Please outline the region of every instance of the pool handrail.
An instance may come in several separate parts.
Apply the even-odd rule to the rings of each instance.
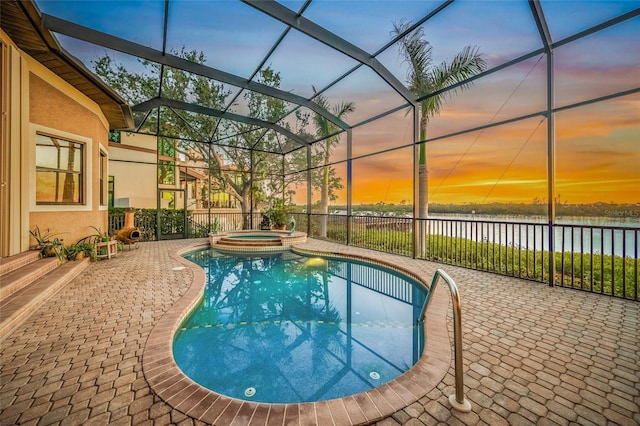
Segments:
[[[463,371],[462,336],[461,302],[457,287],[452,278],[443,269],[437,269],[433,276],[429,291],[424,302],[418,321],[423,323],[432,296],[435,290],[440,277],[448,284],[451,293],[452,305],[453,309],[454,343],[455,379],[455,395],[449,395],[449,401],[453,408],[462,412],[471,412],[471,404],[464,396]]]

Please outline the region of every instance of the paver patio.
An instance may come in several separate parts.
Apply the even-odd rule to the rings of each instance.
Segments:
[[[443,382],[414,404],[377,423],[384,426],[435,424],[497,425],[554,424],[640,425],[640,303],[632,302],[502,276],[349,247],[312,239],[304,247],[318,250],[365,254],[420,272],[429,280],[436,268],[443,268],[458,284],[463,306],[465,392],[472,405],[471,413],[460,413],[451,409],[447,397],[454,392],[453,362]],[[178,264],[169,254],[202,240],[173,241],[141,243],[138,250],[125,250],[113,259],[93,263],[0,342],[0,425],[95,424],[203,424],[173,409],[152,393],[142,372],[142,356],[147,338],[156,323],[191,285],[190,270],[171,270]]]

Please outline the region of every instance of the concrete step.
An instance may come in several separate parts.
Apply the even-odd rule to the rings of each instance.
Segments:
[[[12,256],[8,257],[0,258],[0,277],[1,277],[10,272],[28,264],[37,261],[40,257],[40,252],[35,250],[31,250]]]
[[[281,239],[273,239],[263,240],[257,239],[255,240],[245,239],[222,238],[215,244],[225,246],[237,246],[256,247],[260,247],[281,246],[282,244]]]
[[[41,277],[52,271],[58,267],[58,259],[54,257],[48,258],[37,259],[20,267],[0,276],[0,303],[11,295],[29,285]]]
[[[17,326],[47,300],[74,278],[80,274],[89,264],[90,260],[86,258],[79,261],[66,262],[22,289],[15,292],[0,302],[0,340]]]

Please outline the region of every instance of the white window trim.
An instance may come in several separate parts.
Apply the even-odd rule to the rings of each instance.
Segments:
[[[30,123],[29,126],[30,144],[29,149],[29,200],[30,210],[34,212],[83,211],[92,211],[93,199],[91,178],[93,164],[92,157],[93,139],[82,136],[36,124]],[[83,185],[84,189],[83,200],[83,204],[71,205],[37,205],[36,200],[36,137],[37,133],[41,133],[84,144],[83,155],[83,160],[85,167],[83,171]]]
[[[101,143],[99,143],[99,148],[100,156],[99,161],[102,162],[102,153],[105,157],[105,162],[104,179],[105,177],[103,188],[99,188],[99,191],[105,191],[106,204],[101,204],[99,198],[101,193],[97,193],[99,206],[99,211],[107,211],[109,207],[108,206],[108,188],[109,166],[109,153],[107,148]],[[100,176],[98,176],[98,183],[100,180]]]

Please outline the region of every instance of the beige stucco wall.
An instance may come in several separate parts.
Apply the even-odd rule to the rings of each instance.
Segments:
[[[107,207],[100,206],[99,193],[99,166],[100,146],[105,151],[107,146],[108,130],[97,115],[73,99],[82,94],[64,93],[39,76],[31,73],[29,81],[30,90],[29,97],[29,109],[31,129],[30,135],[35,135],[35,130],[41,126],[68,138],[85,142],[87,148],[85,152],[85,206],[35,206],[35,200],[32,200],[30,218],[30,229],[37,225],[43,230],[49,229],[53,232],[60,232],[66,244],[75,243],[79,238],[95,233],[89,226],[95,226],[103,230],[107,230]]]
[[[58,233],[67,245],[95,232],[89,226],[94,226],[107,229],[107,206],[101,206],[99,196],[99,172],[100,150],[108,154],[108,123],[98,105],[14,45],[5,33],[0,32],[0,37],[9,50],[3,59],[9,62],[4,65],[3,83],[6,87],[2,96],[8,96],[6,125],[3,129],[3,157],[11,158],[11,162],[3,161],[3,165],[6,169],[2,174],[7,176],[6,191],[11,197],[2,197],[3,232],[2,237],[2,256],[8,256],[27,250],[32,242],[29,232],[37,226],[44,232]],[[85,144],[85,181],[84,206],[44,206],[35,204],[35,133],[41,131],[80,142]]]
[[[109,143],[109,175],[114,176],[114,203],[116,207],[156,208],[157,202],[157,144],[155,136],[121,132],[121,143]]]

